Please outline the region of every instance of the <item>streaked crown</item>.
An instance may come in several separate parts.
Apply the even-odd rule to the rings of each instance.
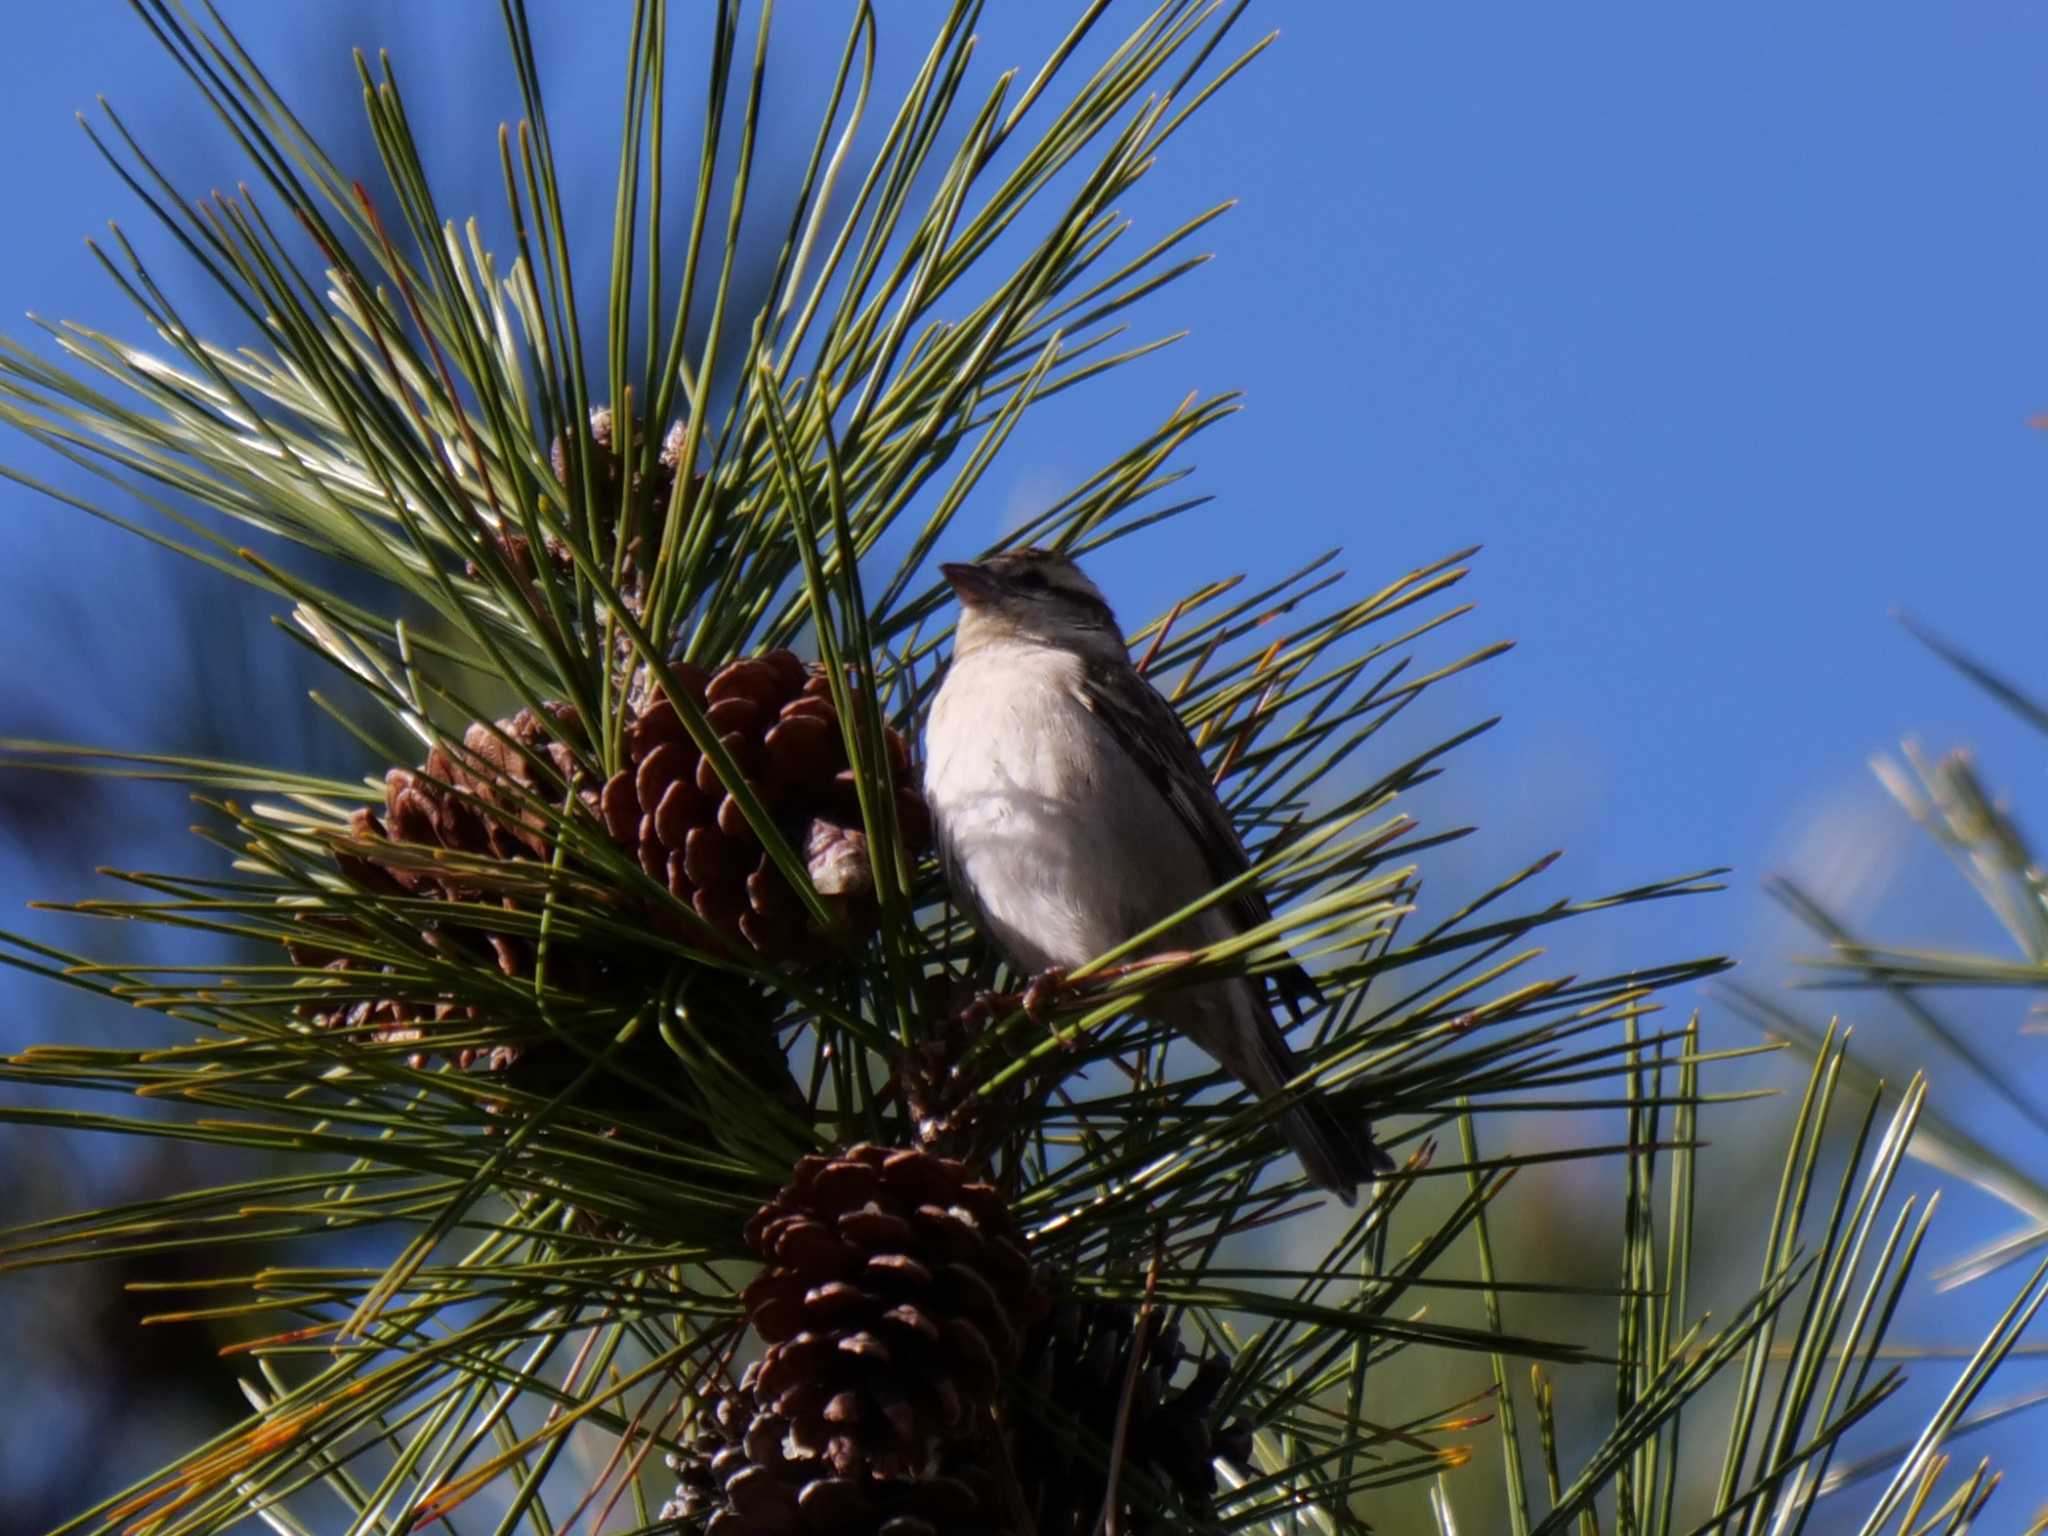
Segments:
[[[1098,588],[1069,557],[1054,551],[1028,547],[999,553],[974,564],[946,564],[940,568],[960,600],[964,611],[960,639],[965,643],[979,642],[1001,633],[1025,635],[1088,648],[1122,647],[1114,613]]]
[[[982,568],[995,574],[1014,589],[1025,591],[1051,591],[1078,597],[1106,608],[1107,604],[1101,592],[1072,559],[1061,553],[1032,547],[1026,547],[998,554],[981,563]]]

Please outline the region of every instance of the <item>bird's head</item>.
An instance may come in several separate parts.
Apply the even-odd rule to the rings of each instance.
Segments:
[[[961,602],[962,611],[956,631],[956,655],[1007,639],[1123,658],[1127,653],[1115,615],[1093,582],[1067,556],[1033,547],[999,553],[981,562],[943,565],[939,568]]]

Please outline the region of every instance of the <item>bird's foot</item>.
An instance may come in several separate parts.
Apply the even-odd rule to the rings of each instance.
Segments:
[[[951,1021],[955,1028],[977,1037],[992,1020],[1022,1010],[1035,1022],[1045,1024],[1058,988],[1065,983],[1064,972],[1052,971],[1033,978],[1022,992],[977,991],[970,1002],[952,1014]]]
[[[1019,1003],[1015,995],[988,990],[977,990],[970,1001],[952,1015],[953,1024],[972,1039],[978,1039],[991,1019],[1015,1009]]]
[[[1058,990],[1065,984],[1065,973],[1054,969],[1034,977],[1021,992],[1008,992],[989,990],[977,991],[970,1002],[952,1014],[951,1021],[956,1030],[964,1032],[971,1038],[978,1038],[994,1019],[1022,1011],[1036,1023],[1046,1025]]]
[[[1067,971],[1061,967],[1052,967],[1040,972],[1031,978],[1020,998],[1022,1008],[1033,1023],[1045,1027],[1051,1024],[1051,1013],[1060,992],[1067,984]]]

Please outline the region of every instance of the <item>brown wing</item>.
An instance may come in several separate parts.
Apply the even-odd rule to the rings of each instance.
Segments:
[[[1130,759],[1138,764],[1202,851],[1214,881],[1219,885],[1241,876],[1251,865],[1231,818],[1215,793],[1207,765],[1172,705],[1132,668],[1089,660],[1084,669],[1079,691],[1082,704],[1102,723]],[[1272,914],[1262,891],[1247,883],[1226,904],[1240,931],[1269,922]],[[1298,1018],[1300,1003],[1319,998],[1314,984],[1303,968],[1296,964],[1272,973],[1283,998]]]

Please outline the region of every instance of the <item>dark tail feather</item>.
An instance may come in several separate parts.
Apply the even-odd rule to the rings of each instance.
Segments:
[[[1369,1186],[1381,1175],[1394,1169],[1394,1161],[1374,1142],[1369,1122],[1346,1125],[1322,1095],[1310,1092],[1277,1117],[1278,1129],[1299,1159],[1309,1180],[1347,1205],[1353,1204],[1359,1184]],[[1280,1092],[1300,1070],[1292,1052],[1260,1000],[1248,1031],[1241,1028],[1232,1044],[1253,1046],[1254,1050],[1212,1051],[1261,1098]]]
[[[1359,1125],[1355,1131],[1343,1124],[1322,1096],[1309,1096],[1286,1111],[1277,1122],[1283,1136],[1298,1157],[1309,1180],[1347,1205],[1353,1204],[1358,1184],[1369,1185],[1395,1166],[1390,1156],[1373,1141],[1370,1124]]]

